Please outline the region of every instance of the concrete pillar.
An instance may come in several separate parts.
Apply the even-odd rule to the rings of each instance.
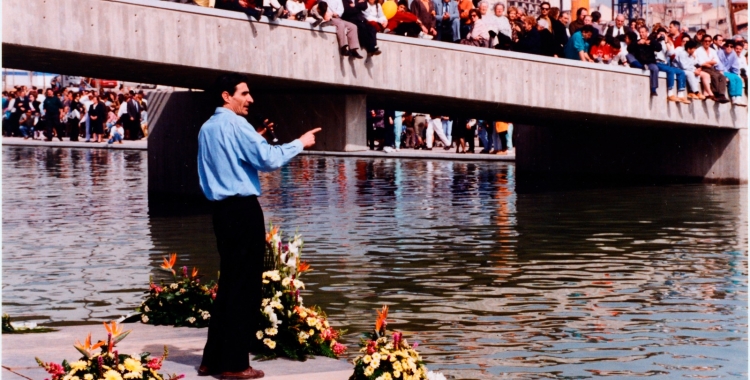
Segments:
[[[562,123],[548,126],[515,125],[513,140],[517,144],[516,163],[520,182],[525,175],[546,176],[570,176],[593,175],[618,179],[637,177],[701,181],[719,183],[747,183],[748,178],[747,157],[748,142],[747,129],[691,128],[664,128],[614,127],[604,124],[596,126],[579,126]]]
[[[148,161],[149,193],[154,199],[167,200],[185,199],[194,200],[203,198],[198,182],[197,167],[198,135],[201,126],[214,112],[213,102],[202,92],[154,92],[149,95],[150,130],[148,140]],[[254,120],[254,113],[276,122],[276,134],[281,143],[292,141],[311,129],[321,126],[322,130],[317,136],[314,150],[329,151],[345,151],[366,150],[366,95],[317,92],[283,92],[255,91],[251,88],[254,103],[250,108],[250,121]]]

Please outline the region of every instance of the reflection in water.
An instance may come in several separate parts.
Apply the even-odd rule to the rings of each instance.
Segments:
[[[348,329],[347,342],[355,346],[359,335],[373,326],[374,309],[383,303],[391,304],[392,325],[419,340],[429,366],[458,378],[625,377],[649,375],[747,377],[747,187],[686,185],[517,193],[513,164],[490,163],[301,157],[280,171],[263,177],[265,219],[306,237],[305,256],[314,265],[305,282],[317,292],[306,296],[307,303],[321,305],[338,325]],[[196,265],[215,277],[218,259],[209,215],[161,216],[147,215],[145,153],[135,152],[4,147],[3,152],[3,309],[15,315],[62,324],[103,320],[136,307],[149,275],[166,278],[157,268],[164,254],[179,251],[182,265]]]

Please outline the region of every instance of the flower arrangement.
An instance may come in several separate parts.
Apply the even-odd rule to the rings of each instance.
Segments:
[[[305,286],[301,279],[302,274],[311,270],[310,265],[300,260],[303,243],[300,235],[295,235],[285,246],[282,241],[280,228],[271,226],[271,231],[266,235],[267,255],[273,263],[275,269],[264,272],[262,276],[263,286],[263,296],[261,308],[261,329],[256,332],[259,350],[258,358],[267,359],[282,356],[297,360],[305,360],[308,356],[319,355],[336,358],[343,354],[347,348],[338,341],[342,332],[331,327],[324,312],[319,307],[304,307],[300,291]]]
[[[63,360],[61,364],[50,362],[44,362],[38,358],[35,358],[38,364],[51,375],[51,380],[120,380],[127,379],[150,380],[164,380],[165,377],[157,372],[169,353],[165,345],[163,355],[159,358],[150,358],[150,353],[146,352],[135,355],[120,354],[115,348],[116,344],[124,339],[131,331],[125,331],[113,320],[109,325],[105,321],[104,325],[108,333],[107,341],[100,341],[94,344],[91,343],[91,334],[88,335],[83,344],[77,341],[74,347],[83,355],[78,361],[70,362]],[[166,376],[167,380],[175,380],[184,378],[184,375],[173,375]],[[100,353],[93,353],[98,348],[102,349]]]
[[[442,374],[428,371],[416,349],[419,344],[409,345],[401,332],[393,332],[389,338],[386,333],[388,306],[383,306],[381,310],[377,311],[378,315],[373,332],[365,335],[361,342],[360,352],[364,355],[357,356],[353,361],[355,368],[350,380],[386,380],[401,379],[405,380],[438,379],[446,379]]]
[[[210,320],[210,309],[219,286],[213,281],[206,284],[200,283],[200,276],[197,268],[193,268],[190,274],[184,265],[180,277],[173,268],[176,262],[177,254],[171,253],[169,259],[165,258],[161,268],[172,273],[174,281],[168,284],[162,281],[160,285],[155,284],[152,278],[149,279],[149,289],[145,298],[138,310],[141,314],[141,321],[148,324],[196,327],[207,327]]]
[[[45,327],[38,327],[36,323],[30,322],[17,323],[11,322],[11,317],[7,314],[2,314],[2,334],[13,334],[36,333],[41,333],[57,331],[57,330]]]

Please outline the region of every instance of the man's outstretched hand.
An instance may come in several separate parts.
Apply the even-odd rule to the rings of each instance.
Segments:
[[[316,133],[322,130],[322,128],[316,128],[314,129],[309,131],[302,135],[299,139],[302,143],[304,148],[308,148],[314,145],[315,143],[315,133]]]

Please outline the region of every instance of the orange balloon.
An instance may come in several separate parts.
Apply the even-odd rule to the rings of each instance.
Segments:
[[[382,10],[384,15],[387,19],[391,19],[397,12],[398,7],[396,3],[394,1],[388,0],[390,1],[385,1],[382,5]]]

